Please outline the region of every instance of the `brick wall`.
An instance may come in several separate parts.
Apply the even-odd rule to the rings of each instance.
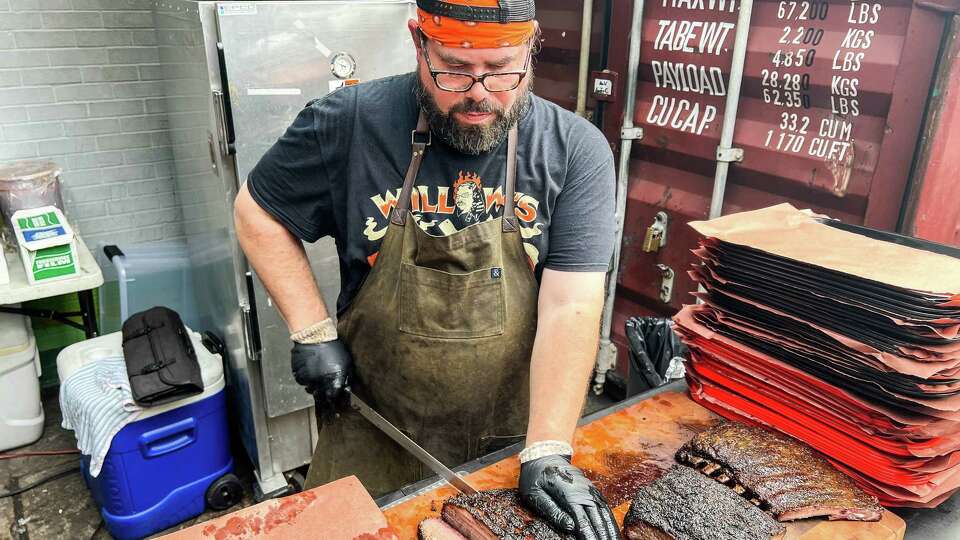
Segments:
[[[51,159],[63,168],[62,184],[69,218],[91,247],[99,241],[134,243],[182,237],[184,228],[176,199],[170,136],[164,111],[163,90],[158,62],[159,58],[150,0],[0,0],[0,162],[28,159]]]

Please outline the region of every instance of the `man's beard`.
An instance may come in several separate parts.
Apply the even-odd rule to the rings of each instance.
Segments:
[[[452,107],[447,114],[442,111],[431,94],[427,91],[418,72],[414,93],[432,132],[456,150],[469,155],[477,155],[490,151],[502,142],[511,128],[515,125],[528,109],[530,104],[530,82],[525,88],[512,106],[506,113],[488,100],[476,101],[468,97]],[[458,112],[494,113],[494,120],[488,125],[462,125],[453,116]]]

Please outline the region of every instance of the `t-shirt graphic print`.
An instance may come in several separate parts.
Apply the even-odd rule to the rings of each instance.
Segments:
[[[426,233],[435,236],[448,236],[469,226],[484,222],[502,215],[504,206],[504,195],[502,186],[486,186],[478,173],[460,171],[457,178],[448,186],[415,185],[411,195],[411,212],[418,226]],[[533,196],[514,192],[514,211],[520,225],[524,248],[531,268],[535,268],[540,261],[539,250],[531,240],[544,231],[543,223],[536,223],[539,202]],[[397,188],[370,197],[373,214],[365,217],[363,234],[374,246],[379,244],[386,232],[391,210],[396,207],[401,189]],[[367,258],[372,267],[377,255],[376,251]]]

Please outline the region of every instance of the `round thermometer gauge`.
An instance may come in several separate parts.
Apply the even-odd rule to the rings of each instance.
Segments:
[[[354,74],[356,67],[356,60],[346,52],[337,52],[331,59],[330,64],[332,73],[339,79],[345,79]]]

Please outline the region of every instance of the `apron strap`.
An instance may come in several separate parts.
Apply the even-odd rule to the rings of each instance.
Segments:
[[[431,144],[432,137],[425,116],[421,110],[416,128],[411,134],[412,152],[412,158],[406,173],[402,189],[396,206],[391,214],[391,222],[398,225],[404,225],[412,203],[412,190],[422,162],[426,148]],[[514,210],[514,199],[516,180],[516,153],[518,133],[518,129],[515,124],[508,133],[507,142],[507,154],[504,196],[503,232],[513,232],[519,230]]]
[[[424,155],[427,146],[431,144],[432,137],[424,113],[420,111],[416,128],[411,134],[412,152],[412,158],[404,179],[404,183],[395,209],[391,215],[391,221],[398,225],[404,225],[411,206],[411,200],[413,184],[418,174]]]
[[[504,207],[502,225],[503,232],[514,232],[519,230],[517,219],[514,210],[514,199],[516,180],[516,162],[518,129],[516,124],[509,131],[507,139],[506,174],[504,196]]]

